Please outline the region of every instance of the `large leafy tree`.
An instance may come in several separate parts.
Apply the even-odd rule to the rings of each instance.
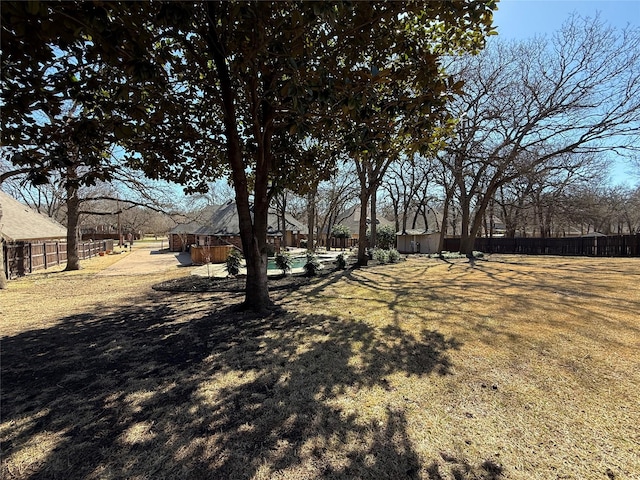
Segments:
[[[270,306],[266,274],[266,215],[273,194],[289,184],[300,183],[300,178],[316,178],[322,170],[326,172],[326,159],[293,154],[291,136],[317,136],[340,123],[350,145],[373,142],[378,151],[395,136],[426,140],[444,101],[444,81],[438,60],[441,54],[477,48],[490,28],[492,1],[447,2],[364,2],[346,3],[266,2],[244,3],[223,2],[157,4],[145,7],[153,11],[146,21],[131,28],[131,16],[118,17],[127,31],[135,33],[130,43],[122,42],[122,48],[137,54],[137,65],[148,67],[151,76],[161,77],[162,82],[139,82],[143,88],[135,92],[131,82],[124,89],[130,97],[137,99],[146,115],[135,123],[133,139],[146,138],[137,147],[133,141],[131,149],[140,152],[140,165],[151,175],[166,175],[197,188],[199,178],[228,173],[234,186],[247,268],[246,307],[259,311]],[[357,146],[351,149],[356,159],[368,158],[372,148]],[[301,169],[301,158],[309,161]]]
[[[89,50],[91,58],[100,58],[119,70],[111,75],[103,109],[110,109],[114,135],[126,145],[129,161],[152,177],[176,180],[192,190],[201,188],[212,178],[229,174],[234,187],[243,247],[247,264],[246,308],[262,311],[270,306],[266,272],[266,222],[269,202],[291,170],[313,176],[319,163],[312,161],[303,169],[296,169],[300,156],[292,154],[287,135],[308,136],[334,127],[337,118],[358,123],[356,131],[368,130],[368,139],[388,134],[403,136],[428,132],[442,103],[442,74],[439,68],[439,55],[461,49],[477,48],[490,27],[494,0],[471,0],[456,2],[177,2],[131,3],[111,2],[46,4],[50,14],[60,12],[66,20],[53,28],[67,29],[61,39]],[[392,131],[371,129],[372,122],[392,124]],[[363,147],[356,152],[361,159],[368,155]],[[384,92],[384,102],[375,101],[376,94]],[[397,116],[413,121],[389,122]]]
[[[100,56],[95,55],[95,46],[87,34],[81,32],[70,18],[67,9],[77,18],[90,18],[91,4],[69,4],[63,8],[58,4],[39,2],[20,3],[6,2],[2,9],[2,139],[3,155],[9,158],[14,167],[4,172],[0,181],[13,175],[27,175],[27,182],[37,186],[58,180],[62,190],[67,220],[67,271],[80,269],[77,249],[78,229],[82,199],[79,193],[82,188],[111,178],[118,166],[109,154],[110,147],[116,141],[113,128],[113,120],[108,111],[100,108],[100,103],[109,96],[109,81],[112,71]]]

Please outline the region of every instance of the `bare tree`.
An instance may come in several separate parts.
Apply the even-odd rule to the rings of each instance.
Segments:
[[[566,218],[580,229],[580,233],[585,234],[594,232],[608,235],[629,234],[637,233],[640,228],[640,187],[632,188],[620,185],[614,186],[599,186],[592,183],[571,190],[563,200],[567,210]]]
[[[317,230],[318,238],[325,234],[326,248],[330,249],[329,236],[340,214],[344,211],[346,206],[350,205],[357,197],[356,181],[353,170],[350,170],[351,165],[345,165],[340,173],[329,180],[319,184],[317,193],[314,197],[314,209],[318,220],[314,222],[317,226]]]
[[[486,210],[500,187],[526,175],[541,175],[565,169],[576,169],[587,156],[597,153],[613,152],[620,153],[637,151],[640,126],[640,31],[631,29],[617,31],[604,25],[599,19],[583,19],[573,15],[551,39],[539,38],[520,43],[491,42],[482,54],[454,63],[457,77],[465,82],[465,93],[455,100],[452,109],[460,119],[456,133],[446,151],[445,164],[454,177],[462,216],[461,252],[471,255],[474,239],[479,233]]]
[[[596,181],[601,180],[602,172],[607,170],[607,165],[599,155],[581,155],[581,159],[571,160],[564,160],[552,168],[531,171],[499,187],[495,199],[505,226],[505,233],[507,237],[534,235],[545,237],[560,235],[561,231],[557,228],[564,209],[563,199],[567,191],[573,188]],[[573,154],[567,153],[563,156],[569,156]]]
[[[627,233],[632,234],[640,234],[640,184],[634,188],[627,189],[627,194],[623,208],[622,217],[627,225]]]
[[[427,213],[432,208],[429,204],[436,200],[430,189],[432,185],[431,178],[434,172],[434,164],[426,158],[415,153],[405,161],[396,163],[391,165],[381,186],[386,192],[391,203],[395,219],[396,231],[405,232],[409,224],[415,230],[418,218],[421,214],[424,220],[425,228],[428,228]],[[410,214],[412,214],[411,224],[408,223]]]

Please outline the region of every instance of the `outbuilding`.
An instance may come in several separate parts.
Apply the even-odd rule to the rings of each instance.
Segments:
[[[52,219],[21,203],[10,195],[0,191],[0,208],[2,212],[0,224],[0,235],[3,252],[3,267],[6,277],[11,279],[33,271],[66,261],[66,228]]]
[[[198,220],[175,226],[169,233],[170,251],[183,251],[188,248],[199,247],[232,246],[242,249],[239,224],[236,202],[230,201],[223,205],[216,205],[208,208]],[[282,218],[273,211],[268,211],[267,240],[276,251],[285,240],[287,246],[299,246],[301,239],[306,238],[306,227],[289,215],[285,215],[285,222],[282,226]]]
[[[425,232],[422,230],[406,230],[405,232],[396,232],[396,240],[397,250],[401,253],[405,254],[418,253],[429,254],[438,252],[438,247],[440,232]]]

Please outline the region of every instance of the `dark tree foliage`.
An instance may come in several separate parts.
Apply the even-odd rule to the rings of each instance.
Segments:
[[[23,69],[38,69],[60,50],[74,49],[95,63],[94,71],[110,76],[96,78],[97,84],[81,85],[80,91],[90,96],[80,104],[108,121],[99,123],[124,147],[126,161],[150,177],[177,181],[190,190],[202,189],[213,178],[229,176],[234,186],[247,272],[246,308],[262,311],[271,305],[267,285],[267,211],[273,194],[288,186],[310,184],[312,180],[330,173],[332,157],[319,159],[301,150],[309,138],[321,139],[339,123],[350,152],[362,159],[375,149],[382,152],[389,136],[410,137],[412,143],[429,133],[442,108],[444,85],[439,56],[477,49],[491,28],[493,0],[450,2],[82,2],[11,4],[10,8],[3,7],[3,45],[22,38],[15,50],[15,66],[3,74],[14,78]],[[11,104],[16,111],[34,111],[33,104]],[[16,81],[12,91],[22,89],[21,81]],[[29,84],[25,87],[36,91],[40,86]]]

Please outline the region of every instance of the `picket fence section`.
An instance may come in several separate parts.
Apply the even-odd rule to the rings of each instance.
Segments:
[[[65,263],[67,259],[67,242],[50,241],[52,242],[11,242],[3,245],[5,262],[3,266],[7,279],[13,279],[40,270]],[[82,260],[97,256],[102,252],[113,251],[113,239],[96,242],[83,242],[78,245],[78,255]]]

